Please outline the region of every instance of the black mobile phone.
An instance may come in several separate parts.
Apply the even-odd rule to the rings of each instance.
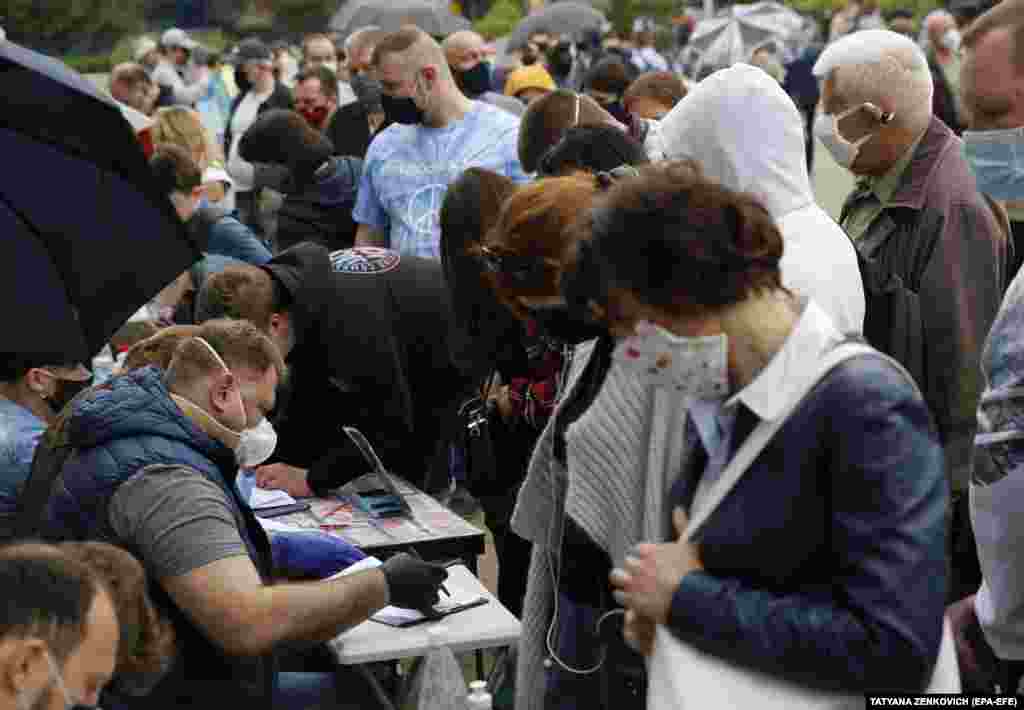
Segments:
[[[297,503],[253,510],[253,512],[257,517],[264,518],[272,518],[287,515],[293,513],[309,510],[311,506],[308,502],[298,502]]]

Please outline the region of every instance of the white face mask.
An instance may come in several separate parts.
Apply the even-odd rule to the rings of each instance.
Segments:
[[[259,424],[237,433],[210,417],[219,426],[237,436],[239,440],[234,448],[235,460],[241,468],[250,468],[258,466],[266,461],[272,454],[276,448],[277,442],[277,434],[269,420],[264,417]],[[204,338],[196,337],[196,340],[205,345],[224,369],[227,374],[231,371],[215,349]],[[239,397],[244,413],[244,403],[239,390]]]
[[[830,114],[820,114],[814,119],[813,132],[816,138],[821,141],[837,163],[846,169],[850,169],[858,156],[860,148],[874,135],[870,132],[852,143],[842,136],[839,130],[839,121],[856,111],[862,109],[860,105],[838,115]]]
[[[61,693],[64,699],[64,703],[66,710],[90,710],[95,707],[81,703],[77,703],[73,701],[65,685],[62,674],[52,656],[48,651],[47,656],[50,667],[50,674]]]
[[[940,41],[942,47],[947,50],[954,52],[959,50],[961,43],[961,34],[957,29],[951,28],[944,33]]]
[[[268,419],[264,418],[258,425],[240,432],[238,445],[234,451],[236,460],[241,468],[252,468],[260,465],[270,458],[276,448],[278,439],[276,431]]]
[[[696,337],[677,336],[655,324],[644,321],[636,325],[636,335],[625,338],[613,351],[613,359],[634,370],[639,378],[646,384],[672,388],[685,397],[713,400],[725,399],[729,391],[728,378],[728,340],[725,334]]]

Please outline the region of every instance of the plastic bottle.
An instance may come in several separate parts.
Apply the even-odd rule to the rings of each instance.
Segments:
[[[430,647],[419,670],[414,697],[416,710],[460,710],[461,698],[466,697],[467,689],[462,670],[450,648],[444,645],[449,632],[443,624],[427,626],[426,631]]]
[[[470,693],[467,697],[466,706],[468,710],[492,710],[492,695],[487,690],[487,682],[478,680],[470,683]]]
[[[116,361],[109,345],[105,345],[99,354],[93,358],[92,367],[94,379],[93,384],[101,384],[111,377],[116,367]]]

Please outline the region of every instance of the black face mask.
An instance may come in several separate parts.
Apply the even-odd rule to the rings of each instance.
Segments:
[[[625,125],[629,125],[631,121],[631,117],[629,113],[625,108],[620,100],[618,100],[611,103],[603,105],[603,108],[617,120]]]
[[[607,333],[606,329],[595,323],[584,321],[564,304],[531,307],[527,310],[546,336],[569,345],[575,345],[601,336]]]
[[[379,81],[372,77],[368,76],[366,72],[361,72],[352,76],[350,80],[350,85],[359,102],[364,106],[368,113],[372,113],[382,111],[382,98],[383,92]]]
[[[78,381],[63,379],[58,379],[57,387],[54,395],[47,400],[51,408],[55,413],[59,413],[74,397],[82,391],[91,386],[93,379],[90,377],[89,379]]]
[[[573,61],[571,50],[567,47],[559,47],[549,54],[549,67],[552,73],[563,77],[568,75],[572,71]]]
[[[383,93],[381,97],[381,104],[387,120],[396,123],[406,125],[417,125],[423,123],[424,117],[424,112],[414,101],[411,97],[396,98]]]
[[[486,62],[480,62],[470,69],[465,71],[456,71],[455,74],[457,84],[464,94],[471,98],[483,94],[491,89],[491,79],[490,68]]]

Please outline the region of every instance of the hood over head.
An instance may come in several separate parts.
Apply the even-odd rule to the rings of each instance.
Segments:
[[[298,346],[307,341],[307,334],[320,320],[324,310],[332,276],[330,253],[323,246],[309,242],[303,242],[283,251],[261,267],[269,273],[284,290],[290,303],[289,310],[292,316],[292,324]]]
[[[665,155],[670,160],[693,159],[700,164],[705,175],[730,189],[751,194],[759,199],[777,221],[789,213],[813,203],[814,199],[806,164],[803,123],[799,110],[777,82],[761,69],[745,64],[738,64],[717,72],[700,82],[659,123]]]

